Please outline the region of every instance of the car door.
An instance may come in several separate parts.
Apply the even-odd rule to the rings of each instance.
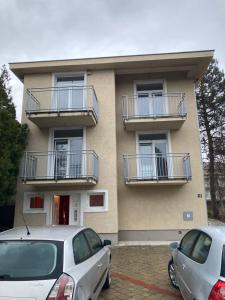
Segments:
[[[199,236],[200,232],[197,230],[191,230],[184,236],[181,242],[174,260],[174,263],[179,287],[182,295],[186,300],[193,299],[191,295],[192,294],[191,290],[191,286],[189,270],[187,268],[187,261],[189,258],[192,252],[192,250]]]
[[[107,274],[108,268],[108,257],[105,249],[102,244],[102,242],[99,236],[91,229],[85,229],[84,233],[87,239],[96,262],[97,266],[96,279],[96,284],[94,288],[94,292],[95,296],[97,296],[101,290],[105,280]]]
[[[98,279],[96,275],[98,271],[96,260],[92,254],[92,252],[83,231],[74,237],[73,242],[73,248],[74,256],[76,267],[73,275],[76,279],[76,292],[77,296],[84,300],[88,299],[92,299],[93,293]]]
[[[190,257],[186,257],[184,263],[186,272],[183,273],[185,283],[188,282],[191,293],[190,294],[192,298],[202,300],[207,299],[207,295],[203,292],[207,290],[209,274],[211,270],[207,264],[207,260],[211,245],[212,241],[211,237],[205,233],[201,232],[197,239],[191,252]]]

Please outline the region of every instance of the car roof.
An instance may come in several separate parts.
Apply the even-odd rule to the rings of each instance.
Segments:
[[[221,242],[225,243],[225,226],[221,225],[211,225],[207,227],[195,228],[204,232],[214,239],[215,239]]]
[[[68,225],[52,225],[50,226],[31,226],[27,227],[29,228],[30,235],[27,235],[27,231],[25,226],[17,227],[14,228],[0,233],[0,240],[26,239],[33,240],[52,240],[65,241],[65,240],[73,237],[85,227],[81,227]]]

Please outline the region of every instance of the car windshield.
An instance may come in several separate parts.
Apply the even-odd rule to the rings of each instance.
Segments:
[[[57,278],[62,272],[63,243],[56,241],[26,241],[0,241],[0,280],[21,280],[50,279]]]

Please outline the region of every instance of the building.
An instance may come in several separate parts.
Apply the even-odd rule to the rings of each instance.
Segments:
[[[218,163],[217,161],[215,164],[215,184],[216,194],[217,204],[219,208],[220,209],[225,207],[225,187],[224,176],[224,172],[221,171],[225,169],[225,166],[223,162]],[[212,204],[210,190],[210,178],[209,161],[208,163],[207,161],[203,163],[204,171],[205,194],[206,201],[207,203],[208,211],[212,211]]]
[[[176,240],[189,228],[207,225],[206,203],[204,197],[204,186],[195,95],[195,83],[204,72],[213,56],[213,51],[191,52],[79,59],[10,63],[10,69],[24,83],[24,95],[22,121],[27,123],[30,129],[27,148],[21,166],[21,172],[17,188],[15,218],[15,226],[23,223],[21,213],[22,209],[28,224],[36,225],[45,224],[78,224],[92,227],[99,233],[115,241],[150,240]]]

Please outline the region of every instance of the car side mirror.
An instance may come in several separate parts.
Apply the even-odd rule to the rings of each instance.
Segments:
[[[179,247],[179,243],[178,242],[174,242],[169,245],[171,251],[175,250],[176,249]]]
[[[107,246],[112,244],[111,240],[104,240],[103,242],[103,246]]]

